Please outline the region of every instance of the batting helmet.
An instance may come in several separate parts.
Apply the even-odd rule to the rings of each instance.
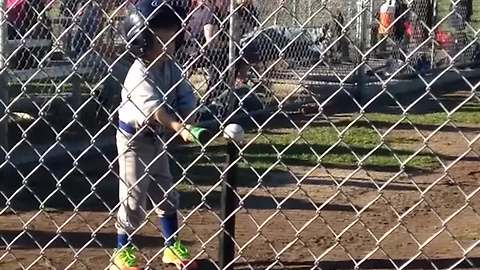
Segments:
[[[133,4],[129,4],[127,8],[127,15],[124,20],[123,25],[124,35],[129,45],[129,49],[135,56],[142,57],[145,53],[145,52],[153,46],[155,39],[154,33],[151,28],[158,28],[175,27],[178,29],[182,29],[182,21],[186,16],[186,6],[183,0],[140,0]],[[184,42],[184,37],[183,33],[180,33],[175,41],[175,44],[177,48]]]

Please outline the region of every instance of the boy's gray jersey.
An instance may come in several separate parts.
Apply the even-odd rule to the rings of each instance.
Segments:
[[[145,120],[160,106],[174,115],[174,111],[185,118],[189,112],[196,107],[196,99],[190,86],[183,77],[180,70],[173,61],[167,61],[156,64],[148,69],[142,61],[136,60],[132,65],[126,77],[122,91],[122,101],[119,108],[119,120],[129,124],[134,127],[138,128],[145,124]]]

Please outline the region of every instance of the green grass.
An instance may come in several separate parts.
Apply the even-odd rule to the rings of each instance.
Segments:
[[[330,169],[338,168],[343,169],[347,168],[351,169],[360,166],[367,169],[382,171],[398,171],[402,163],[406,169],[411,171],[432,169],[438,165],[434,156],[428,153],[421,153],[406,162],[413,154],[413,151],[402,148],[388,147],[384,145],[376,149],[377,145],[382,145],[380,136],[371,128],[359,127],[351,127],[340,135],[333,127],[312,127],[299,134],[292,129],[277,129],[257,137],[255,132],[247,134],[247,140],[252,142],[244,151],[242,161],[239,165],[242,184],[248,185],[258,181],[252,169],[262,174],[268,169],[275,171],[288,171],[287,167],[296,166],[314,167],[318,164]],[[199,160],[189,173],[197,184],[212,185],[218,178],[219,174],[211,163],[220,164],[225,162],[225,145],[220,144],[207,148],[206,155],[212,160],[208,162],[206,158]],[[198,150],[189,149],[192,152],[177,151],[175,157],[182,164],[190,164],[198,154]]]
[[[395,114],[367,113],[365,116],[368,120],[375,122],[380,122],[394,124],[402,119],[401,123],[408,123],[408,121],[416,125],[440,125],[448,121],[460,125],[473,125],[480,124],[480,107],[477,105],[469,105],[467,104],[454,113],[449,116],[448,114],[443,112],[441,113],[415,114],[409,114],[404,120],[403,116]]]
[[[356,167],[360,164],[366,168],[382,170],[398,170],[400,164],[405,162],[413,153],[404,149],[390,149],[385,145],[375,148],[382,144],[380,136],[371,128],[357,127],[350,128],[341,136],[333,127],[315,127],[310,128],[300,135],[292,131],[285,134],[277,135],[268,135],[258,138],[247,150],[245,154],[245,159],[251,163],[257,169],[266,169],[278,160],[278,152],[282,153],[281,159],[284,164],[288,166],[314,166],[319,163],[326,167],[335,168]],[[405,164],[406,167],[413,169],[427,169],[435,166],[435,161],[433,156],[425,153],[422,153]],[[298,136],[302,138],[297,140]]]
[[[414,153],[421,146],[422,142],[419,138],[392,133],[382,142],[380,135],[364,119],[346,130],[346,126],[357,116],[353,115],[350,120],[336,123],[337,129],[329,125],[311,126],[300,134],[294,129],[277,128],[271,129],[258,136],[256,132],[247,133],[247,142],[251,142],[245,149],[242,160],[239,165],[241,177],[246,185],[258,181],[252,170],[262,173],[269,169],[273,171],[285,171],[292,166],[302,166],[310,168],[319,164],[329,169],[340,168],[356,169],[359,165],[369,170],[386,171],[398,171],[402,165],[407,171],[430,170],[439,166],[435,155],[429,152],[421,152],[413,157]],[[189,171],[199,183],[213,184],[212,179],[218,179],[219,173],[213,168],[212,163],[221,164],[226,160],[224,142],[220,142],[207,148],[206,155],[211,159],[204,158],[198,161],[194,167]],[[457,126],[468,125],[480,125],[480,105],[468,103],[451,115],[451,119]],[[448,120],[448,115],[444,113],[427,113],[429,114],[407,115],[408,119],[420,129],[425,125],[438,126]],[[387,128],[402,119],[402,115],[374,113],[367,113],[363,115],[370,120],[376,128]],[[182,165],[191,163],[198,154],[199,149],[191,149],[187,151],[177,151],[176,157]],[[401,123],[408,123],[405,119]]]

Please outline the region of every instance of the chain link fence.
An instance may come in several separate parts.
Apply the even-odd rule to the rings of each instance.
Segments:
[[[188,10],[182,28],[186,41],[171,57],[181,72],[180,80],[192,88],[197,100],[195,114],[199,125],[208,128],[216,136],[203,146],[183,144],[173,134],[160,138],[164,145],[156,158],[168,156],[173,183],[170,189],[159,191],[164,203],[175,189],[181,194],[178,210],[180,236],[202,269],[447,269],[474,269],[480,267],[479,240],[480,234],[479,163],[480,111],[478,91],[480,55],[479,39],[480,2],[476,0],[399,0],[395,1],[261,0],[226,2],[223,16],[206,1],[185,2]],[[0,145],[0,269],[111,269],[116,245],[116,214],[122,202],[116,134],[120,132],[118,114],[125,102],[121,100],[127,74],[135,60],[121,24],[127,13],[127,0],[104,1],[100,0],[2,0],[0,36]],[[143,209],[145,216],[129,240],[138,249],[138,262],[147,269],[161,269],[165,247],[157,217],[158,203],[152,202]],[[232,144],[240,155],[232,160],[227,154],[227,141],[221,134],[228,123],[240,123],[246,131],[244,142]],[[236,217],[233,240],[235,254],[228,262],[220,263],[219,250],[226,250],[219,242],[232,215]],[[232,190],[233,213],[225,217],[221,198],[225,188]],[[219,26],[211,41],[203,35],[207,23]],[[209,22],[191,24],[207,10],[214,15]],[[227,177],[236,177],[236,187],[225,182]],[[150,175],[149,169],[140,169],[142,176]]]

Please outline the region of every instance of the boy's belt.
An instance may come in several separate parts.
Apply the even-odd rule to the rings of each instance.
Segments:
[[[134,135],[140,130],[127,123],[120,120],[119,121],[119,129],[129,134],[130,135]],[[155,136],[155,132],[152,131],[148,128],[146,128],[141,131],[142,134],[141,135],[149,137],[153,137]]]

